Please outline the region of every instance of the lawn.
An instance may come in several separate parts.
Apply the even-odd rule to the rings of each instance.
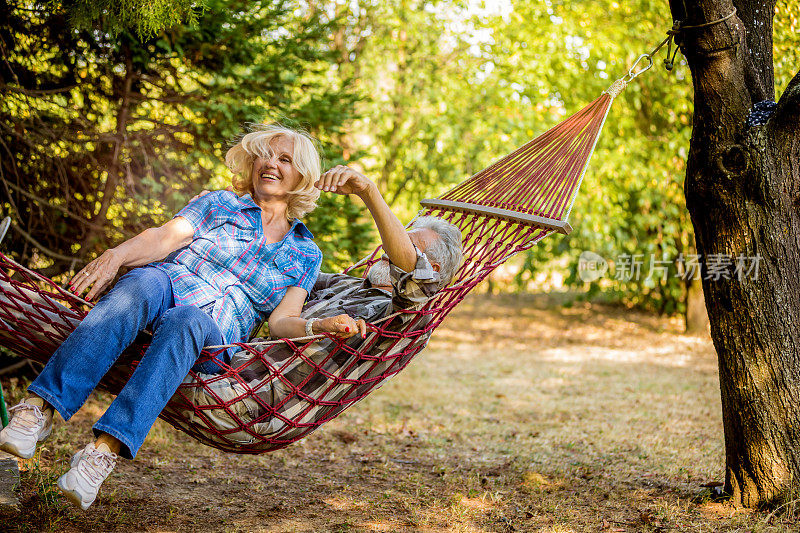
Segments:
[[[0,516],[5,530],[36,531],[425,531],[659,532],[664,531],[795,531],[796,526],[784,515],[737,510],[713,499],[704,484],[724,479],[724,454],[716,358],[710,338],[682,335],[680,322],[624,309],[584,303],[568,307],[556,305],[556,299],[539,296],[491,296],[475,294],[457,308],[436,333],[428,348],[402,374],[327,426],[287,449],[261,456],[235,456],[204,447],[159,421],[134,462],[122,460],[87,513],[72,508],[53,486],[54,479],[65,470],[71,453],[89,441],[91,424],[111,397],[95,394],[68,426],[61,422],[36,459],[23,463],[22,512]],[[23,395],[22,383],[3,382],[11,403]]]

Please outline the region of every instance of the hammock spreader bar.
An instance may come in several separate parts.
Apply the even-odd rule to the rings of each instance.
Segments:
[[[422,206],[431,209],[440,209],[450,211],[457,211],[479,215],[484,215],[517,223],[537,227],[551,229],[566,235],[570,233],[573,229],[568,222],[531,215],[510,210],[483,206],[466,202],[458,202],[449,200],[429,199],[425,199],[420,202]]]
[[[422,201],[423,206],[457,210],[498,217],[523,224],[538,225],[566,234],[571,231],[568,218],[584,173],[586,169],[613,99],[613,94],[604,93],[586,107],[511,153],[500,159],[436,199]]]

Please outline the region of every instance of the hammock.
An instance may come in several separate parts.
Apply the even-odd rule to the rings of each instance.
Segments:
[[[429,335],[468,292],[511,256],[528,249],[553,231],[568,235],[572,229],[567,221],[585,171],[613,99],[633,76],[629,73],[628,79],[623,78],[582,110],[437,198],[422,201],[422,215],[440,216],[459,227],[463,236],[464,262],[451,283],[419,309],[410,310],[376,324],[370,324],[367,339],[355,342],[330,339],[331,347],[322,359],[311,359],[304,351],[320,337],[282,340],[264,344],[239,344],[246,355],[235,368],[218,362],[226,372],[213,376],[188,375],[160,417],[199,441],[225,451],[254,454],[278,449],[297,441],[366,396],[404,368],[425,345]],[[21,356],[44,363],[86,313],[88,303],[0,253],[0,343]],[[116,394],[129,378],[146,345],[134,344],[102,380],[101,387]],[[274,404],[257,399],[260,388],[279,385],[287,392]],[[247,371],[257,367],[268,370],[267,380],[254,384],[242,378]],[[286,379],[287,370],[300,365],[309,370],[300,382]],[[238,395],[223,397],[214,392],[222,379],[231,384]],[[256,402],[262,411],[255,419],[246,416],[241,407],[246,401]],[[378,258],[378,248],[371,255],[352,268],[370,267]],[[275,349],[291,352],[278,363],[269,356]],[[215,412],[231,422],[223,427],[215,421]],[[194,401],[200,391],[207,400],[201,405]],[[225,351],[222,347],[204,355],[213,357]]]

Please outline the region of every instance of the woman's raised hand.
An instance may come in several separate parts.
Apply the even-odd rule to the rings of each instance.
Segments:
[[[313,325],[313,329],[314,333],[329,333],[337,337],[344,338],[350,338],[357,334],[364,338],[366,337],[366,322],[362,319],[354,319],[345,313],[339,315],[318,320]]]
[[[315,184],[316,187],[323,191],[345,195],[346,194],[353,194],[360,195],[367,192],[374,185],[371,180],[359,172],[349,167],[341,165],[337,166],[325,172]]]
[[[75,294],[79,295],[90,286],[92,287],[85,299],[92,300],[106,287],[113,281],[122,263],[117,252],[113,249],[108,249],[101,255],[89,263],[74,276],[70,281],[70,288]]]

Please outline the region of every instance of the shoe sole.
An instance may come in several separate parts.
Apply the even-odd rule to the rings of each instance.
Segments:
[[[8,442],[0,443],[0,449],[22,459],[29,459],[34,456],[38,445],[49,437],[52,431],[52,424],[47,431],[40,436],[35,446],[29,452],[24,452],[12,443]]]
[[[17,448],[13,443],[0,443],[0,449],[9,453],[19,458],[24,459],[29,459],[33,457],[35,453],[35,446],[31,452],[26,453]]]
[[[69,489],[62,484],[63,476],[61,476],[57,482],[57,486],[62,493],[75,505],[80,507],[84,511],[88,509],[94,501],[85,504],[79,494],[70,489]]]

